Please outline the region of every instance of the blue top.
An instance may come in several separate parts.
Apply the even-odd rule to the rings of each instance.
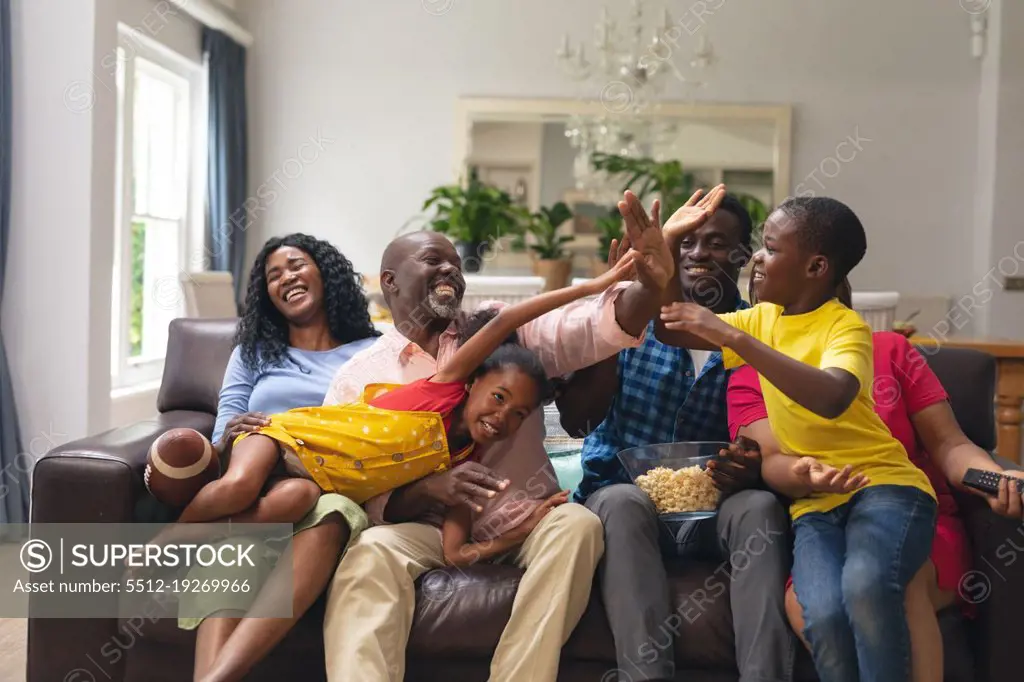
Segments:
[[[620,450],[652,444],[688,441],[729,441],[726,396],[729,372],[724,368],[720,351],[712,353],[695,377],[693,361],[687,349],[666,345],[656,340],[654,326],[651,321],[641,346],[622,350],[618,356],[619,387],[605,420],[585,439],[581,456],[583,478],[573,498],[581,503],[599,488],[616,483],[629,483],[630,479],[616,456]],[[744,301],[739,300],[737,310],[750,307]]]
[[[243,364],[239,347],[234,348],[227,366],[219,396],[217,416],[211,442],[216,443],[222,436],[228,421],[236,415],[252,411],[270,415],[301,407],[321,405],[336,371],[357,352],[374,344],[377,336],[348,343],[327,351],[310,351],[289,347],[280,365],[267,368],[260,372],[253,372]]]

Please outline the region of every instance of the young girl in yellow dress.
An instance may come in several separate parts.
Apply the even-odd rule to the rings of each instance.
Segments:
[[[551,395],[551,385],[538,359],[528,348],[501,344],[522,325],[569,302],[604,291],[608,286],[632,276],[634,256],[632,251],[607,273],[585,283],[540,295],[505,308],[458,349],[450,362],[434,376],[402,386],[368,384],[360,401],[348,405],[305,407],[270,416],[270,425],[255,433],[242,434],[235,442],[225,476],[201,489],[179,517],[179,523],[209,522],[229,517],[251,507],[282,460],[287,475],[310,480],[304,491],[311,508],[322,491],[341,494],[358,503],[469,459],[476,445],[485,445],[510,437],[532,411]]]

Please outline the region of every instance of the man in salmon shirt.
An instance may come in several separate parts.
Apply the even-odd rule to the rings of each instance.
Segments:
[[[436,512],[450,506],[469,503],[476,511],[472,532],[478,541],[494,538],[521,523],[540,503],[558,492],[557,479],[543,446],[544,432],[542,411],[534,411],[512,438],[489,447],[478,462],[471,462],[370,500],[365,506],[375,526],[362,533],[342,558],[330,588],[324,628],[327,670],[330,681],[404,679],[405,651],[414,612],[414,581],[427,570],[445,566]],[[396,326],[338,370],[324,404],[336,404],[354,400],[368,383],[405,383],[431,376],[454,355],[466,317],[460,306],[465,287],[459,256],[447,238],[434,232],[420,232],[396,238],[386,249],[381,264],[381,285]],[[561,648],[588,604],[594,570],[604,550],[601,521],[580,504],[563,504],[547,513],[513,557],[526,571],[515,598],[511,616],[492,659],[490,680],[555,681]],[[661,294],[675,266],[659,229],[631,230],[633,247],[642,254],[637,281],[624,283],[595,298],[579,300],[519,328],[518,341],[538,354],[550,376],[560,376],[602,360],[641,342],[647,325],[659,309]]]

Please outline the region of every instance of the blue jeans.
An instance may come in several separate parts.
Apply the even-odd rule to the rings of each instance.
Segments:
[[[793,577],[795,592],[803,611],[805,623],[804,635],[811,647],[812,656],[821,682],[905,682],[910,679],[910,643],[904,604],[906,586],[930,554],[937,509],[935,500],[922,491],[909,486],[877,485],[860,490],[845,504],[826,513],[812,512],[799,517],[794,524],[795,535]]]

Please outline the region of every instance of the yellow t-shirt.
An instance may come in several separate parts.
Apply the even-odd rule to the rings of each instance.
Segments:
[[[871,330],[857,313],[833,299],[813,311],[798,315],[782,315],[782,307],[768,303],[761,303],[749,309],[718,315],[722,320],[789,357],[821,369],[838,368],[850,372],[859,380],[860,386],[856,399],[844,413],[835,419],[826,419],[797,404],[762,376],[760,380],[770,426],[783,452],[794,456],[811,456],[838,469],[850,464],[856,473],[867,474],[870,485],[902,485],[915,487],[935,497],[934,491],[925,473],[911,462],[904,448],[874,411],[872,392],[873,374],[873,352]],[[792,519],[811,511],[825,512],[847,502],[852,494],[814,494],[791,504]],[[723,362],[728,369],[745,363],[732,349],[723,348]]]

